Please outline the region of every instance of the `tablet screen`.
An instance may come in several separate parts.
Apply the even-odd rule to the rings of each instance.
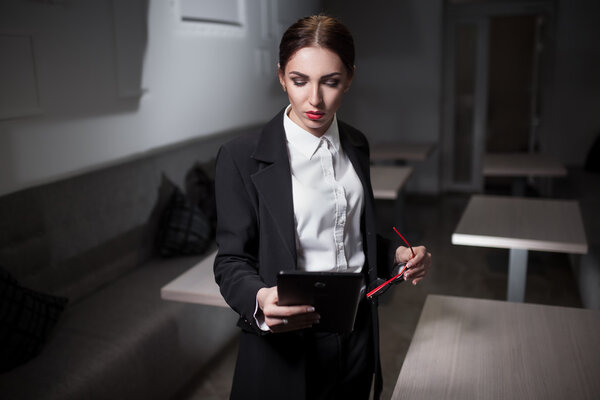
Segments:
[[[312,305],[321,318],[319,324],[314,325],[315,330],[342,333],[352,332],[359,302],[365,289],[363,275],[358,273],[315,272],[297,271],[282,271],[278,276],[278,289],[279,305]]]

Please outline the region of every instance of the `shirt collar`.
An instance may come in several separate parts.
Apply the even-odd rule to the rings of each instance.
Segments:
[[[291,108],[289,104],[284,113],[284,126],[287,142],[289,143],[306,157],[306,158],[311,159],[316,152],[322,140],[328,140],[330,144],[330,149],[333,154],[337,153],[340,145],[338,124],[336,114],[330,126],[320,139],[302,128],[289,118],[288,114]]]

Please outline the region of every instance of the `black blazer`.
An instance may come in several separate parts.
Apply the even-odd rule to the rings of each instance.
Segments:
[[[261,132],[243,135],[223,145],[219,151],[216,169],[217,235],[218,252],[214,266],[215,279],[225,300],[240,316],[239,325],[243,330],[232,392],[232,399],[238,394],[246,398],[304,398],[304,345],[302,332],[279,334],[266,333],[257,328],[254,318],[257,291],[261,288],[275,286],[278,271],[296,269],[296,246],[290,165],[283,124],[283,109]],[[362,220],[363,241],[366,258],[366,283],[375,282],[377,276],[389,276],[391,264],[388,259],[378,261],[378,243],[376,236],[374,203],[370,180],[368,143],[363,133],[338,120],[341,145],[351,162],[363,185],[365,199]],[[266,376],[267,367],[277,372],[277,377]],[[376,312],[373,312],[374,328],[377,334]],[[257,393],[247,392],[251,386],[257,387]],[[245,391],[237,393],[238,388]]]

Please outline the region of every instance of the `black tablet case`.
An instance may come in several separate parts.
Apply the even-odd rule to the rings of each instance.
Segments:
[[[316,330],[328,332],[345,333],[352,331],[361,295],[364,291],[364,282],[362,274],[358,273],[316,272],[298,271],[282,271],[278,276],[278,291],[279,305],[312,305],[320,316],[320,322],[312,327]]]

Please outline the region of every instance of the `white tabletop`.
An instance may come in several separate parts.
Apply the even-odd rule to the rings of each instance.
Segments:
[[[476,299],[429,295],[422,311],[421,316],[399,375],[392,399],[462,399],[600,399],[600,311]]]
[[[213,267],[214,260],[216,255],[216,251],[209,255],[200,262],[178,277],[160,289],[162,299],[193,303],[204,304],[223,307],[228,307],[219,290],[214,278]]]
[[[371,166],[370,173],[374,197],[377,199],[396,199],[398,192],[405,184],[412,174],[414,168],[407,166]]]
[[[559,161],[549,156],[536,153],[499,153],[497,154],[485,154],[483,162],[483,175],[487,177],[501,176],[508,177],[559,177],[567,175],[567,170]]]
[[[578,203],[575,201],[496,196],[474,195],[469,202],[452,237],[452,244],[475,246],[586,254],[588,250],[587,242]]]
[[[393,142],[391,143],[383,143],[373,144],[371,147],[370,154],[371,160],[407,160],[422,161],[428,158],[434,150],[435,144],[425,143],[420,144],[416,143],[411,143]]]

